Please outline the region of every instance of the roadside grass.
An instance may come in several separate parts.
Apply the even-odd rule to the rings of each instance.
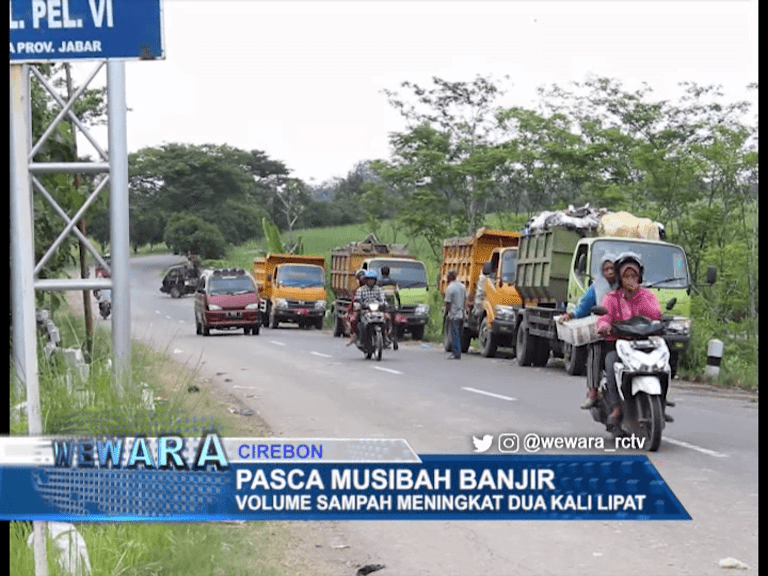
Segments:
[[[186,436],[188,427],[210,426],[223,436],[259,437],[268,434],[266,427],[257,417],[246,417],[233,413],[237,398],[220,400],[215,397],[208,381],[200,378],[198,366],[181,366],[172,360],[167,350],[159,352],[137,341],[132,345],[132,388],[121,395],[114,391],[110,367],[111,339],[107,329],[96,327],[91,366],[87,379],[71,375],[66,363],[58,359],[50,362],[40,357],[40,389],[44,434],[108,434],[119,433],[156,435],[160,432],[180,432]],[[309,575],[313,573],[304,560],[290,556],[292,526],[275,522],[221,523],[130,522],[126,523],[76,523],[76,527],[85,540],[93,576],[159,576],[183,574],[187,576],[238,575],[258,576]],[[21,576],[34,576],[33,550],[27,544],[32,524],[25,522],[11,522],[10,527],[9,573]],[[62,347],[82,347],[84,320],[70,309],[61,309],[54,318],[60,330]],[[53,576],[61,573],[50,539],[47,546],[49,573]],[[14,420],[12,415],[11,434],[24,435],[28,430],[25,414]],[[24,399],[11,385],[10,405],[14,406]]]

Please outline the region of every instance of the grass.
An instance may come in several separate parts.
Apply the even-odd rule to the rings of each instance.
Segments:
[[[196,367],[180,367],[166,354],[135,342],[132,349],[132,376],[135,388],[121,396],[114,392],[108,362],[111,350],[111,340],[106,329],[97,328],[94,335],[93,359],[88,379],[68,378],[65,364],[57,359],[49,363],[40,354],[40,386],[44,433],[53,435],[62,433],[107,434],[129,430],[130,435],[158,433],[157,420],[181,426],[184,421],[200,422],[202,418],[224,436],[258,437],[268,432],[260,420],[233,415],[200,378]],[[183,574],[187,576],[234,575],[271,576],[312,574],[312,566],[303,566],[303,559],[290,557],[291,526],[274,522],[226,523],[137,523],[79,523],[74,525],[85,540],[93,576],[154,576]],[[26,544],[32,524],[13,521],[10,525],[9,573],[20,576],[32,576],[34,572],[33,549]],[[57,313],[54,320],[61,333],[62,347],[81,347],[84,321],[69,308]],[[61,574],[53,544],[49,541],[47,549],[50,576]],[[28,431],[24,415],[12,424],[12,434],[23,435]],[[24,398],[12,386],[9,400],[12,407]],[[147,406],[148,391],[156,407],[151,413]]]

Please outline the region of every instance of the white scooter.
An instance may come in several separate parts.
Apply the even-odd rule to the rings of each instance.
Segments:
[[[672,420],[664,414],[668,405],[666,398],[670,379],[669,350],[663,336],[672,317],[665,317],[656,321],[640,316],[624,322],[614,322],[613,331],[617,338],[616,349],[618,360],[613,366],[623,418],[615,425],[606,424],[612,408],[607,401],[607,382],[604,367],[600,365],[602,341],[593,342],[590,346],[587,374],[588,384],[597,381],[600,394],[598,401],[590,410],[594,420],[605,424],[608,431],[617,436],[634,435],[645,439],[644,446],[648,451],[655,451],[659,448],[663,429],[667,420]],[[592,309],[593,314],[604,315],[608,311],[600,305]]]

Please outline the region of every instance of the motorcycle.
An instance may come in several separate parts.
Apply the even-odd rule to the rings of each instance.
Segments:
[[[96,290],[93,295],[97,298],[99,311],[100,314],[103,319],[107,319],[111,313],[111,290]]]
[[[603,340],[596,340],[589,344],[587,371],[588,385],[597,387],[599,391],[598,401],[590,410],[593,419],[605,425],[607,430],[616,437],[633,434],[645,440],[645,446],[650,452],[659,449],[663,429],[667,421],[673,421],[666,413],[666,408],[674,404],[666,400],[671,373],[669,361],[670,352],[664,337],[672,317],[666,316],[657,321],[639,316],[626,321],[613,323],[613,332],[616,336],[616,350],[618,358],[614,365],[614,371],[622,417],[617,424],[608,424],[607,419],[613,408],[608,404],[608,387],[604,364],[601,365]],[[597,306],[592,309],[593,314],[603,315],[608,312],[603,306]]]
[[[357,330],[356,346],[364,353],[366,359],[370,359],[375,355],[377,361],[381,361],[383,349],[389,347],[390,340],[386,335],[385,305],[377,302],[371,302],[371,303],[360,306]],[[396,341],[392,340],[394,349],[397,349]]]

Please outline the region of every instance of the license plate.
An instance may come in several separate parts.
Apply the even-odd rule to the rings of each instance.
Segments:
[[[407,323],[408,321],[407,317],[401,315],[397,315],[395,318],[395,322],[400,323]]]
[[[225,315],[226,318],[231,318],[238,319],[243,317],[243,313],[241,312],[226,312]]]
[[[300,309],[296,309],[296,313],[300,315],[305,315],[309,313],[308,310],[309,309],[301,308]]]

